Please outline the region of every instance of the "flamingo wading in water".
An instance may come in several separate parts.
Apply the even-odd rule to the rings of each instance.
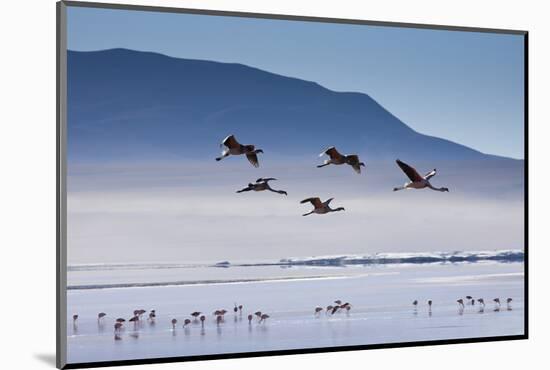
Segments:
[[[114,325],[114,329],[115,333],[120,332],[123,326],[124,325],[120,322],[116,322]]]
[[[477,299],[477,300],[479,304],[479,312],[482,313],[484,312],[485,307],[485,303],[483,298],[481,298]]]
[[[432,177],[436,175],[436,169],[433,170],[426,174],[427,175],[422,176],[412,167],[398,159],[395,161],[400,168],[407,176],[411,180],[403,185],[404,186],[394,188],[393,191],[397,191],[407,189],[418,189],[429,188],[436,191],[444,192],[448,192],[450,190],[445,187],[437,188],[431,185],[429,181]]]

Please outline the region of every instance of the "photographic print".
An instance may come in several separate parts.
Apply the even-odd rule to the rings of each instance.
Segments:
[[[60,55],[62,199],[61,263],[59,365],[69,367],[341,350],[526,338],[526,55],[526,32],[392,24],[371,22],[103,5],[67,2],[60,5],[61,28]]]

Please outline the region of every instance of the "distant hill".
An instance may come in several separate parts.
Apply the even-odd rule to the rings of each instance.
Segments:
[[[297,156],[308,156],[334,144],[344,152],[355,152],[364,156],[366,160],[403,158],[407,160],[442,159],[458,160],[505,159],[484,154],[462,145],[443,139],[419,134],[403,123],[366,94],[331,91],[313,82],[281,76],[244,65],[175,58],[155,53],[133,51],[124,48],[90,52],[68,51],[68,140],[69,160],[201,157],[210,159],[219,153],[218,143],[227,135],[234,133],[243,144],[252,143],[274,155]]]

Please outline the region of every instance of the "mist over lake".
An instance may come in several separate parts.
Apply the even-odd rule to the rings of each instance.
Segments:
[[[213,161],[115,164],[109,165],[74,165],[70,169],[68,206],[69,220],[69,263],[115,262],[230,261],[273,259],[300,256],[390,252],[521,249],[524,236],[522,162],[503,167],[480,163],[438,163],[438,174],[431,182],[450,187],[450,193],[438,193],[430,190],[393,192],[392,188],[405,182],[405,177],[393,162],[368,162],[364,175],[356,175],[349,166],[315,168],[316,156],[312,156],[311,163],[272,162],[266,154],[261,169],[253,169],[244,158],[229,158],[225,164]],[[346,211],[333,215],[301,217],[310,207],[298,202],[310,196],[334,197],[333,205],[346,207]],[[288,196],[266,192],[234,193],[260,176],[278,178],[271,184],[274,188],[288,191]]]

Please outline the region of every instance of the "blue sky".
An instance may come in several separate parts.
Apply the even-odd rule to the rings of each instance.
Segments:
[[[119,47],[147,51],[153,51],[176,57],[241,63],[283,75],[314,81],[330,89],[338,91],[355,91],[367,93],[409,126],[422,133],[446,138],[487,153],[523,159],[523,36],[511,35],[445,31],[243,18],[68,7],[68,47],[72,50],[98,50]]]

